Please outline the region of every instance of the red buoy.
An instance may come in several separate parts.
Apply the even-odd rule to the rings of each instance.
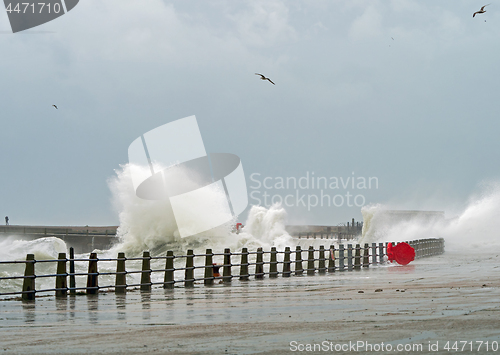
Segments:
[[[415,251],[413,247],[406,243],[403,242],[396,245],[397,246],[392,246],[392,243],[388,243],[387,248],[387,252],[388,260],[392,262],[395,261],[399,264],[406,265],[413,261],[415,257]]]

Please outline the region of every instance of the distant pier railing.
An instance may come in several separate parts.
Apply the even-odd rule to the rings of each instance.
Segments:
[[[56,297],[65,297],[69,294],[75,294],[79,291],[88,294],[95,294],[101,289],[113,289],[117,293],[124,293],[129,288],[138,288],[142,291],[149,291],[156,285],[168,289],[173,289],[175,285],[194,288],[196,282],[202,281],[205,286],[213,285],[217,281],[229,283],[235,278],[246,282],[252,278],[263,279],[266,275],[270,278],[320,274],[358,270],[384,262],[388,243],[368,244],[341,244],[336,247],[332,244],[327,250],[323,245],[316,249],[312,246],[304,250],[298,245],[294,251],[287,246],[284,251],[279,251],[273,246],[269,252],[259,248],[254,252],[249,252],[247,248],[242,248],[241,252],[232,252],[226,248],[223,253],[213,253],[211,249],[206,249],[205,254],[195,254],[189,249],[185,255],[174,255],[173,251],[168,251],[166,256],[151,256],[146,250],[141,257],[126,258],[124,253],[119,253],[117,258],[98,258],[97,253],[91,253],[88,259],[75,259],[72,247],[68,259],[65,253],[59,253],[57,260],[35,260],[34,254],[28,254],[25,261],[0,261],[0,265],[11,264],[25,264],[24,276],[0,277],[0,283],[12,279],[23,280],[22,290],[15,292],[0,293],[0,296],[20,295],[23,300],[34,300],[36,294],[55,292]],[[415,249],[417,259],[444,253],[444,239],[423,239],[406,242]],[[36,275],[36,266],[40,263],[55,263],[55,274]],[[55,278],[55,288],[36,289],[36,280],[41,278]],[[103,262],[113,262],[116,268],[116,272],[99,272],[98,264]],[[142,261],[141,270],[125,270],[128,261]],[[106,285],[99,285],[99,276],[114,276],[114,282]],[[75,272],[75,263],[84,263],[88,265],[88,272],[82,273]],[[86,286],[76,287],[75,277],[86,277],[87,281]],[[127,283],[127,276],[140,274],[140,281]],[[152,269],[151,261],[163,262],[166,267]],[[159,281],[152,281],[153,274],[162,273]],[[220,275],[214,273],[214,267],[223,271]],[[214,265],[215,259],[223,260],[222,263]],[[240,258],[238,263],[233,262],[235,258]],[[303,258],[305,252],[307,257]]]
[[[325,232],[305,232],[303,233],[298,233],[298,239],[330,239],[337,240],[339,244],[344,240],[349,241],[349,240],[353,240],[359,237],[359,234],[353,233],[343,233],[339,232],[337,233],[329,232],[331,233]]]

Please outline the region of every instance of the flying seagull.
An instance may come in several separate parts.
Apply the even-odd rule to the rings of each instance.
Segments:
[[[51,105],[56,109],[57,109],[59,108],[55,105]]]
[[[481,9],[473,14],[473,16],[474,18],[476,14],[481,14],[486,12],[486,10],[484,10],[485,7],[491,4],[488,4],[483,6],[482,5]]]
[[[273,84],[274,85],[276,84],[268,78],[261,74],[257,73],[255,73],[255,75],[259,75],[261,78],[261,80],[267,80]]]

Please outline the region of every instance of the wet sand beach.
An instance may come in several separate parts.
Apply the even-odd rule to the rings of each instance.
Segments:
[[[368,352],[366,346],[378,347],[377,353],[449,353],[444,347],[458,341],[460,353],[500,353],[500,349],[494,350],[491,345],[500,342],[500,256],[495,253],[469,255],[464,252],[448,252],[442,255],[420,259],[406,266],[383,265],[352,272],[339,272],[323,275],[244,281],[235,280],[230,285],[220,284],[209,288],[197,283],[193,289],[177,288],[173,290],[153,289],[150,294],[134,290],[120,297],[111,292],[92,296],[80,295],[57,300],[54,296],[38,298],[33,304],[16,301],[0,301],[0,353],[9,354],[167,353],[178,354],[263,354]],[[484,344],[479,350],[477,341],[488,341],[488,352]],[[353,351],[352,342],[359,346]]]

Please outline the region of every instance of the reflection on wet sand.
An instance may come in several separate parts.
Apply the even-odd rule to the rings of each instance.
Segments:
[[[88,317],[90,324],[98,324],[98,319],[99,315],[98,312],[98,306],[99,296],[98,294],[96,295],[87,295],[86,297],[87,301]]]
[[[127,297],[126,299],[126,293],[124,294],[116,294],[115,297],[115,301],[117,312],[117,320],[121,321],[125,321],[127,319],[126,306]]]
[[[59,322],[63,322],[68,319],[68,314],[67,310],[68,306],[68,300],[65,296],[64,298],[56,298],[55,301],[55,305],[57,312],[57,321]]]
[[[76,301],[76,297],[75,295],[71,295],[69,298],[69,306],[70,310],[69,314],[70,318],[72,321],[73,324],[74,322],[75,317]]]
[[[24,319],[26,323],[34,323],[36,319],[35,314],[36,312],[35,301],[24,301],[22,304]]]
[[[148,291],[142,291],[141,294],[141,304],[143,312],[142,313],[142,319],[145,320],[150,320],[151,316],[151,311],[150,313],[151,305],[151,293]]]

